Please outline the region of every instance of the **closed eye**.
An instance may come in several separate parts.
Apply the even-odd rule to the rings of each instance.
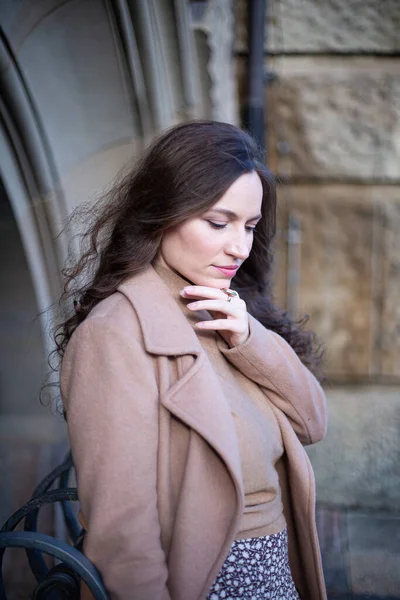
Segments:
[[[223,229],[227,226],[226,222],[225,224],[220,224],[207,220],[207,221],[210,225],[212,227],[215,229]]]
[[[207,221],[210,225],[212,228],[220,230],[226,228],[227,224],[220,224],[207,220]],[[245,228],[247,232],[250,232],[255,233],[256,231],[256,227],[254,226],[246,226]]]

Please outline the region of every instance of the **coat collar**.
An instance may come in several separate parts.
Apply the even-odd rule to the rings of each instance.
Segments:
[[[143,271],[128,279],[118,287],[118,291],[125,295],[135,309],[142,327],[145,348],[149,353],[173,356],[189,354],[198,356],[201,352],[201,345],[193,329],[189,326],[185,316],[162,279],[151,265]]]

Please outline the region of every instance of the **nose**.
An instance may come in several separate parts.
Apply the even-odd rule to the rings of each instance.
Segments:
[[[247,234],[245,230],[240,232],[236,232],[235,234],[229,242],[226,248],[228,254],[243,261],[248,258],[251,248],[251,244],[249,244],[249,239]]]

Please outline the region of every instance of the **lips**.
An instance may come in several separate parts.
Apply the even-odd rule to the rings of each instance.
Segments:
[[[213,266],[225,276],[231,278],[235,275],[237,270],[238,270],[238,266],[225,266],[221,267],[214,265]]]

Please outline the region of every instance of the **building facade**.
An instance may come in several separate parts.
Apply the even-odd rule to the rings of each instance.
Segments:
[[[265,57],[265,108],[269,166],[279,177],[279,230],[277,238],[276,298],[295,318],[310,313],[310,325],[317,330],[327,348],[327,388],[330,412],[330,428],[327,441],[309,451],[318,477],[320,502],[394,510],[400,502],[398,439],[400,412],[400,279],[400,5],[397,1],[283,0],[267,3]],[[153,136],[169,126],[191,118],[212,118],[239,124],[246,94],[247,33],[245,0],[20,0],[1,3],[0,206],[1,333],[0,338],[0,434],[8,448],[11,439],[58,441],[64,425],[41,406],[37,395],[48,371],[46,359],[51,349],[49,330],[62,286],[61,273],[72,239],[65,226],[72,211],[84,202],[94,202],[121,170],[137,156]]]

